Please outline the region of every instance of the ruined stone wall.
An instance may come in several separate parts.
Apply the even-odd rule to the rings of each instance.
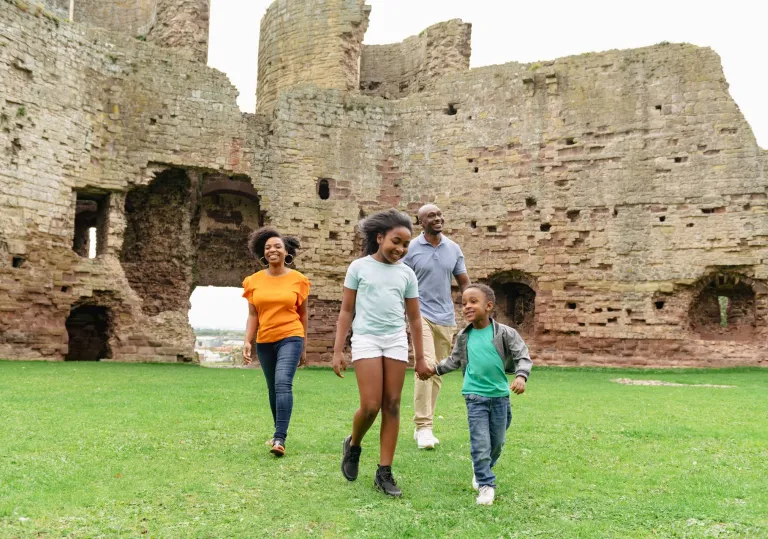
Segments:
[[[537,363],[616,365],[760,365],[768,358],[768,153],[761,149],[728,92],[718,58],[711,50],[682,44],[582,55],[539,64],[510,64],[444,74],[422,91],[397,100],[356,94],[356,49],[368,18],[361,1],[277,1],[266,15],[262,50],[287,76],[261,65],[265,96],[258,115],[241,115],[235,103],[236,91],[223,75],[189,58],[124,35],[64,24],[0,1],[0,149],[0,357],[63,359],[69,354],[123,361],[174,361],[191,359],[193,339],[186,312],[190,292],[199,284],[236,285],[257,266],[243,255],[246,233],[265,222],[303,242],[295,265],[311,279],[309,361],[329,361],[346,267],[361,253],[357,221],[374,211],[395,206],[412,214],[426,201],[440,204],[447,219],[446,233],[463,246],[471,279],[489,282],[498,293],[497,317],[521,329]],[[303,64],[335,53],[337,60],[322,76],[295,77]],[[86,258],[89,228],[97,228],[96,259]],[[309,40],[324,27],[334,28],[320,40]]]
[[[189,172],[191,191],[201,189],[198,169],[248,177],[252,172],[258,119],[241,115],[235,102],[236,92],[224,75],[181,56],[168,63],[168,52],[133,38],[51,20],[0,1],[0,15],[4,30],[0,38],[0,145],[3,149],[0,181],[0,357],[63,359],[68,350],[67,317],[78,306],[107,308],[113,324],[109,332],[109,359],[139,361],[174,361],[192,358],[193,336],[187,320],[188,298],[195,280],[189,256],[181,259],[181,273],[157,271],[154,278],[166,287],[177,288],[187,295],[175,299],[168,309],[143,312],[143,296],[133,289],[120,259],[126,232],[126,200],[134,190],[143,188],[164,171],[175,168]],[[96,198],[103,207],[96,259],[87,259],[74,251],[78,200],[88,201]],[[191,217],[172,241],[188,253],[194,252],[197,233]]]
[[[456,19],[432,25],[417,36],[412,36],[400,43],[385,45],[364,45],[361,60],[360,89],[364,94],[383,97],[388,99],[405,97],[411,94],[431,90],[437,80],[447,74],[469,70],[471,51],[471,25]]]
[[[156,17],[158,0],[75,0],[73,21],[77,23],[83,23],[106,29],[125,33],[134,36],[146,36],[155,23]],[[69,0],[62,0],[63,9],[69,10]]]
[[[203,64],[207,64],[210,9],[210,0],[157,0],[156,17],[153,25],[146,35],[146,41],[190,55],[199,62]]]
[[[288,233],[301,233],[308,251],[301,255],[302,270],[313,279],[313,291],[321,301],[339,300],[345,266],[358,254],[355,235],[357,218],[391,205],[413,213],[426,201],[439,203],[448,220],[446,233],[463,246],[471,278],[491,283],[499,295],[499,317],[517,326],[530,342],[536,360],[556,364],[695,365],[759,364],[766,360],[768,337],[768,231],[765,156],[728,93],[717,55],[710,50],[687,45],[667,45],[631,51],[617,51],[566,58],[540,65],[507,64],[446,76],[430,91],[393,102],[313,89],[286,92],[277,105],[270,150],[277,164],[268,173],[272,186],[293,185],[290,194],[264,186],[259,189],[278,209],[271,219]],[[710,310],[698,291],[727,273],[735,283],[712,294],[731,300],[730,329],[716,339],[695,329],[699,302]],[[333,187],[327,200],[321,200],[316,185],[325,177]],[[329,316],[315,323],[330,328],[335,314]],[[755,297],[745,307],[743,297]]]
[[[472,279],[530,284],[536,293],[534,338],[536,354],[541,359],[560,362],[697,364],[764,361],[768,331],[764,285],[768,275],[768,179],[765,174],[765,153],[757,146],[752,132],[728,93],[718,56],[709,49],[683,45],[666,45],[637,50],[590,54],[533,65],[510,64],[478,69],[441,80],[432,94],[398,101],[397,112],[404,120],[395,133],[397,164],[406,178],[403,200],[415,200],[428,192],[448,217],[448,234],[463,245]],[[703,341],[693,332],[689,315],[694,282],[726,272],[739,274],[757,294],[755,334],[726,344]],[[524,276],[508,279],[510,271]]]
[[[75,0],[73,21],[77,23],[83,23],[93,26],[127,34],[191,56],[204,65],[207,61],[210,6],[210,0]],[[69,8],[69,0],[49,0],[49,4],[58,17],[68,18]]]
[[[297,84],[314,84],[322,88],[331,88],[349,91],[357,89],[359,81],[359,61],[364,33],[367,28],[370,9],[362,0],[276,0],[268,9],[261,22],[258,64],[257,111],[267,113],[271,111],[281,92]]]

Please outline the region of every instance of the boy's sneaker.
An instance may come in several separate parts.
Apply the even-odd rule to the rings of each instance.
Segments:
[[[494,487],[488,486],[480,486],[479,489],[479,494],[477,497],[477,504],[482,505],[493,505],[494,500],[495,496],[495,491]]]
[[[359,465],[359,460],[361,452],[361,446],[351,446],[351,434],[343,440],[343,457],[341,465],[341,472],[348,481],[355,481],[358,475]]]
[[[473,475],[472,482],[472,486],[473,490],[478,491],[479,491],[480,488],[476,478],[477,477]]]
[[[421,429],[419,430],[415,430],[414,434],[414,438],[416,441],[419,449],[434,449],[435,443],[434,437],[431,432],[431,429]]]
[[[396,482],[392,474],[391,466],[383,466],[379,465],[375,476],[374,485],[375,488],[389,496],[396,497],[402,496],[402,492],[400,488],[397,487]]]

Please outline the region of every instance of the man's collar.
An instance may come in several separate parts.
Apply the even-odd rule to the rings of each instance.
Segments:
[[[424,231],[418,236],[417,240],[420,244],[425,245],[430,244],[428,245],[432,245],[426,238]],[[438,247],[441,243],[442,244],[443,239],[443,235],[441,232],[440,237],[440,241],[438,244]]]

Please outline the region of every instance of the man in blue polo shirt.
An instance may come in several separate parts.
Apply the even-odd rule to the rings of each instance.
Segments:
[[[451,287],[454,276],[461,291],[470,284],[461,248],[442,234],[444,222],[442,211],[435,205],[429,204],[419,208],[418,219],[423,231],[410,245],[404,263],[413,269],[418,280],[420,308],[422,319],[424,356],[428,366],[433,368],[437,363],[451,354],[453,337],[456,331],[456,325]],[[431,449],[440,442],[433,435],[433,421],[436,404],[442,383],[440,376],[435,376],[427,380],[420,380],[416,376],[414,391],[415,426],[414,437],[420,449]]]

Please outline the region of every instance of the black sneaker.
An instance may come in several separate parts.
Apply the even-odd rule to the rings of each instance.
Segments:
[[[396,482],[392,474],[391,466],[383,466],[379,465],[375,476],[374,485],[375,488],[389,496],[396,497],[402,496],[402,492],[400,488],[397,487]]]
[[[349,481],[353,481],[357,479],[359,467],[359,460],[361,452],[361,446],[351,446],[351,435],[344,439],[343,444],[343,456],[341,466],[342,475]]]

